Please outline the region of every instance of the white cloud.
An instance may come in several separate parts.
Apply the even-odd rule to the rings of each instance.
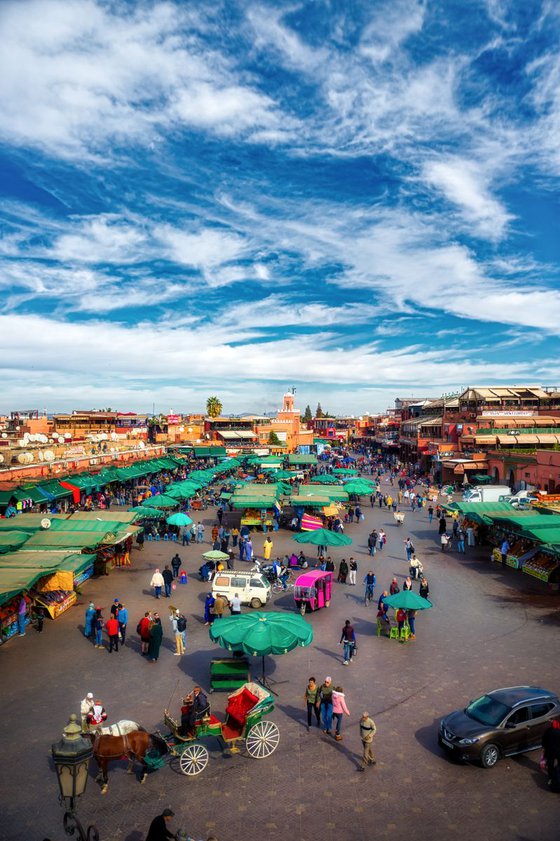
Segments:
[[[359,49],[362,54],[375,63],[383,62],[390,58],[396,49],[411,35],[421,31],[425,18],[426,4],[417,0],[388,0],[375,8],[372,18],[361,36]]]
[[[491,194],[488,187],[488,177],[476,163],[455,157],[427,162],[423,170],[423,177],[428,184],[441,191],[448,200],[459,208],[466,222],[470,225],[475,225],[479,236],[496,240],[502,237],[509,223],[513,218]]]
[[[215,228],[203,228],[192,234],[169,225],[156,227],[154,234],[164,248],[167,258],[180,264],[197,268],[206,273],[213,272],[223,264],[241,258],[248,247],[246,241],[241,237],[233,233]],[[239,275],[235,275],[234,280],[240,279]]]
[[[142,258],[146,235],[137,228],[125,222],[115,215],[106,214],[79,220],[77,224],[77,231],[62,234],[55,242],[49,256],[62,261],[94,263],[112,262],[127,263]]]

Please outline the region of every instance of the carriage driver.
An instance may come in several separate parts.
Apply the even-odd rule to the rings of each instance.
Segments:
[[[82,731],[87,732],[88,727],[87,722],[87,718],[88,714],[92,711],[95,701],[94,700],[94,696],[90,691],[86,696],[81,702],[81,717]]]
[[[210,715],[210,705],[206,696],[199,685],[195,685],[193,689],[183,700],[183,704],[181,708],[181,731],[183,735],[194,734],[196,721]]]
[[[86,717],[88,728],[90,731],[94,731],[105,722],[107,718],[107,714],[101,700],[96,699],[91,710]]]

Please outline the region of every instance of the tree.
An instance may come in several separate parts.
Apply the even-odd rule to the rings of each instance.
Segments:
[[[303,417],[303,421],[306,423],[310,423],[311,422],[313,418],[309,404],[306,407]]]
[[[282,443],[275,431],[272,430],[269,434],[268,441],[269,444],[276,446],[280,446]]]
[[[218,397],[214,396],[210,396],[206,402],[206,407],[207,415],[213,418],[220,416],[222,412],[222,404]]]
[[[317,408],[315,413],[315,417],[318,418],[323,418],[324,416],[324,414],[320,403],[318,403]]]

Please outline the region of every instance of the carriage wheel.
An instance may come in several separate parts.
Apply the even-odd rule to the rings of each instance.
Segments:
[[[201,744],[195,743],[187,746],[180,755],[179,762],[182,773],[189,776],[193,776],[202,772],[207,766],[209,758],[209,753],[206,747]]]
[[[270,721],[261,721],[253,726],[249,731],[246,738],[246,747],[248,752],[252,758],[259,759],[268,758],[276,749],[280,740],[279,730],[276,724]]]

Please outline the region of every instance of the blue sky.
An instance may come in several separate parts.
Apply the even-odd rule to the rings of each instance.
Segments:
[[[297,386],[297,403],[352,414],[382,410],[401,394],[434,395],[475,384],[520,383],[560,385],[559,345],[560,7],[554,1],[448,0],[316,0],[312,2],[242,2],[142,3],[83,0],[5,0],[0,6],[0,140],[2,201],[0,215],[0,411],[40,406],[52,411],[105,406],[145,411],[200,411],[210,393],[220,396],[226,412],[274,410],[288,386]]]

